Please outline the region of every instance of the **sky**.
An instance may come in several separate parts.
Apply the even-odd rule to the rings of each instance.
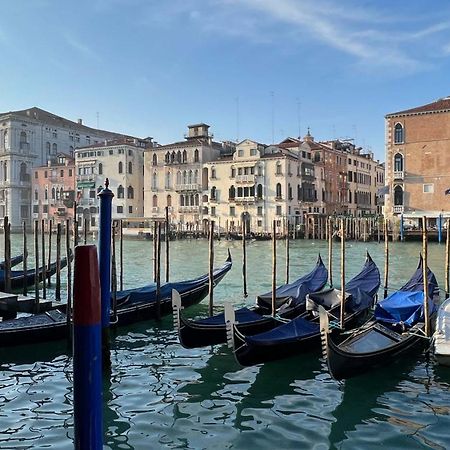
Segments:
[[[305,136],[308,126],[316,140],[339,138],[355,139],[356,144],[373,151],[380,160],[384,159],[384,115],[424,104],[450,95],[450,1],[436,0],[240,0],[0,0],[0,49],[2,56],[0,71],[0,112],[18,110],[35,106],[75,121],[81,117],[85,125],[142,137],[151,136],[162,144],[182,140],[188,125],[203,122],[209,124],[216,140],[240,141],[247,138],[268,144],[279,142],[287,136]]]

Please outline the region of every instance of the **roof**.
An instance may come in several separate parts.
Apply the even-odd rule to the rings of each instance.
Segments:
[[[130,146],[142,149],[146,149],[152,147],[152,143],[144,140],[129,138],[123,137],[119,139],[107,140],[89,145],[75,148],[75,152],[79,152],[80,150],[84,150],[98,148],[104,148],[122,145]]]
[[[387,114],[386,117],[402,115],[437,112],[450,111],[450,96],[443,98],[439,99],[431,103],[427,104],[417,107],[397,112]]]
[[[101,133],[108,134],[112,137],[132,137],[127,135],[99,129],[89,127],[77,122],[72,121],[44,110],[37,107],[33,107],[24,110],[12,111],[0,113],[0,117],[6,115],[13,115],[22,116],[28,119],[35,120],[59,127],[64,127],[85,132]]]

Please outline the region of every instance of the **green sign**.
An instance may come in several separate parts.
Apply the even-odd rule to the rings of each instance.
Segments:
[[[79,181],[81,182],[77,182],[77,187],[78,189],[87,188],[95,188],[95,182],[89,181]]]

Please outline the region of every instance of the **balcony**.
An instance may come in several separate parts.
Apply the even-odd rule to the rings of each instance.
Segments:
[[[283,199],[283,197],[281,196],[276,196],[275,199],[275,201],[282,201]]]
[[[181,206],[178,208],[178,212],[181,213],[189,213],[196,214],[200,212],[199,206]]]
[[[404,171],[394,171],[394,180],[404,180]]]
[[[236,197],[235,199],[235,203],[239,204],[246,203],[255,203],[256,199],[257,198],[253,196],[250,196],[246,197]]]
[[[251,175],[237,175],[235,178],[236,183],[239,184],[255,184],[256,180],[256,176],[253,174],[249,174]]]
[[[404,210],[404,205],[395,205],[394,207],[393,205],[393,210],[394,214],[403,214]]]
[[[194,192],[198,192],[202,190],[202,186],[200,184],[196,183],[192,184],[177,184],[175,185],[175,189],[177,192],[186,191]]]

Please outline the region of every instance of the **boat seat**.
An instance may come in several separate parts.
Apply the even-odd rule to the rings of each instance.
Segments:
[[[402,340],[402,336],[383,325],[379,323],[374,324],[374,329],[392,339],[398,342],[398,341]]]
[[[65,319],[66,317],[67,316],[58,310],[51,310],[45,312],[46,315],[55,322],[59,322]]]

